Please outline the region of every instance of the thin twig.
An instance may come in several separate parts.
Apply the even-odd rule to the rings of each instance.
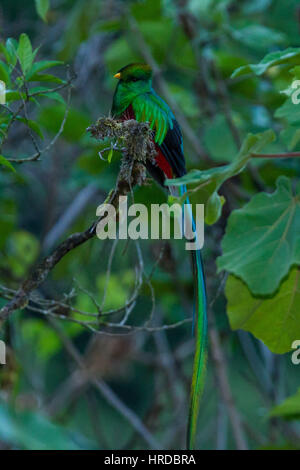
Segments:
[[[57,133],[47,146],[43,149],[38,149],[37,152],[32,155],[28,157],[18,159],[14,158],[8,158],[7,160],[11,162],[18,163],[20,164],[23,163],[38,161],[41,154],[49,151],[54,145],[62,133],[66,122],[69,110],[71,97],[71,87],[69,87],[68,90],[67,101],[63,118],[59,129]],[[29,95],[29,97],[31,96],[33,95]]]

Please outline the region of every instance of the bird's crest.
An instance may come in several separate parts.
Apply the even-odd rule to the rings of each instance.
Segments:
[[[127,65],[119,70],[115,77],[120,79],[124,81],[139,80],[149,80],[152,76],[152,71],[151,67],[147,64],[137,63],[133,63],[128,65]]]

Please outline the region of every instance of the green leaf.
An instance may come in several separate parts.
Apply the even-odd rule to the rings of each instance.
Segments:
[[[266,49],[272,47],[276,44],[279,44],[285,41],[285,36],[280,32],[274,30],[265,26],[257,24],[248,24],[248,25],[238,28],[231,29],[231,33],[234,38],[245,45],[253,49]]]
[[[34,75],[37,73],[50,68],[58,66],[64,64],[64,62],[63,61],[55,60],[44,60],[36,62],[35,62],[27,73],[26,75],[26,79],[28,80]]]
[[[6,49],[5,45],[2,43],[0,43],[0,50],[4,56],[7,63],[9,64],[10,58],[8,51]]]
[[[47,13],[49,9],[49,0],[35,0],[36,12],[37,10],[38,15],[42,18],[44,22],[47,22]]]
[[[12,102],[20,100],[23,98],[25,99],[26,98],[26,94],[18,91],[10,90],[6,90],[6,101],[8,102]]]
[[[247,163],[251,158],[253,153],[259,153],[264,146],[275,140],[275,133],[271,130],[264,131],[266,132],[255,134],[248,134],[244,141],[238,154],[230,164],[202,171],[200,170],[192,170],[181,178],[166,180],[166,185],[180,186],[183,184],[200,184],[209,182],[213,182],[216,190],[225,180],[241,172]]]
[[[39,412],[29,411],[19,411],[13,408],[2,401],[0,405],[0,437],[3,442],[8,442],[14,447],[31,450],[50,450],[79,449],[79,447],[73,440],[69,431],[60,426],[53,423],[45,416]]]
[[[260,152],[263,147],[271,142],[275,139],[275,134],[271,129],[262,133],[254,135],[250,134],[246,137],[238,154],[230,164],[202,171],[200,170],[192,170],[181,178],[166,180],[164,184],[173,186],[190,185],[197,186],[193,189],[189,189],[188,194],[194,193],[199,194],[199,202],[205,204],[206,208],[206,222],[210,224],[215,223],[217,219],[221,214],[221,209],[224,201],[215,194],[226,180],[241,172],[254,153]]]
[[[296,79],[299,79],[300,77],[300,67],[299,65],[294,67],[289,71]]]
[[[212,225],[219,219],[221,215],[222,208],[223,204],[224,206],[225,200],[224,196],[219,196],[219,194],[215,191],[212,195],[208,200],[207,204],[205,206],[205,221],[208,225]]]
[[[296,123],[294,126],[292,125],[287,126],[287,128],[283,129],[280,134],[280,138],[289,151],[293,150],[296,146],[300,140],[300,130],[297,125]]]
[[[286,353],[292,349],[292,344],[295,340],[300,338],[300,312],[299,308],[300,298],[300,272],[298,268],[293,268],[288,277],[282,284],[274,296],[270,297],[253,296],[247,286],[239,279],[234,276],[229,276],[226,285],[225,292],[227,300],[227,312],[229,319],[232,330],[242,329],[251,332],[254,336],[263,341],[272,352],[280,354]]]
[[[277,118],[285,119],[287,122],[291,124],[300,122],[300,106],[292,102],[292,97],[289,97],[284,103],[284,104],[277,109],[274,115]]]
[[[278,65],[294,63],[295,65],[299,60],[300,52],[300,48],[288,48],[287,50],[281,51],[272,52],[268,54],[257,64],[251,64],[242,66],[235,70],[231,76],[233,78],[246,74],[253,73],[258,76],[262,75],[264,73],[271,67]]]
[[[15,66],[17,61],[17,53],[18,45],[17,41],[13,38],[8,38],[6,42],[6,50],[7,52],[6,59],[10,65],[12,70]]]
[[[60,103],[64,105],[65,105],[65,101],[63,97],[57,92],[55,92],[49,91],[49,88],[43,87],[34,87],[30,89],[30,94],[32,95],[34,94],[35,96],[46,97],[52,100],[58,101]]]
[[[63,97],[57,92],[50,92],[48,93],[44,93],[41,95],[48,97],[49,99],[57,101],[62,104],[65,105],[65,101]]]
[[[16,171],[12,164],[2,155],[0,155],[0,164],[10,169],[11,171],[16,172]]]
[[[277,288],[280,282],[288,273],[292,265],[300,263],[300,239],[298,235],[300,231],[300,192],[295,195],[292,192],[291,183],[287,177],[281,176],[277,181],[277,189],[272,195],[263,192],[256,195],[241,209],[233,211],[228,220],[226,232],[222,242],[223,255],[217,259],[218,270],[224,269],[242,278],[254,294],[272,294]]]
[[[272,417],[280,417],[284,419],[300,419],[300,387],[297,392],[293,395],[285,399],[283,402],[276,406],[270,411],[269,416]]]
[[[111,150],[109,151],[107,159],[108,163],[111,163],[113,155],[113,149],[109,149]]]
[[[169,206],[170,206],[176,203],[180,203],[180,198],[179,198],[176,196],[169,194],[168,197],[167,202]]]
[[[31,96],[32,95],[34,94],[36,95],[51,92],[51,88],[49,87],[39,86],[34,87],[30,88],[29,92]]]
[[[8,67],[5,63],[0,60],[0,80],[4,81],[6,85],[6,87],[10,86],[10,72]]]
[[[22,33],[19,40],[19,46],[18,44],[17,55],[23,72],[25,75],[30,68],[32,64],[34,56],[32,49],[31,43],[29,38],[26,33]]]
[[[22,122],[35,132],[42,140],[44,137],[39,125],[35,121],[28,119],[26,119],[20,116],[18,116],[17,119],[21,122]]]
[[[55,76],[50,74],[42,74],[36,73],[32,75],[26,80],[30,81],[47,82],[53,83],[62,84],[66,83],[66,81]]]

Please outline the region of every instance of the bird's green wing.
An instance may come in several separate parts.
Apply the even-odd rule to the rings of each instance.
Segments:
[[[153,91],[153,92],[138,95],[133,101],[132,105],[136,120],[140,122],[149,122],[150,126],[155,132],[155,142],[159,145],[161,145],[165,137],[168,130],[173,128],[173,122],[174,116],[168,105]]]

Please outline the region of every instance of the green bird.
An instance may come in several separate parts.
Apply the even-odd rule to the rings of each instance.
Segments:
[[[134,63],[126,66],[119,70],[114,77],[119,79],[113,98],[112,115],[116,118],[124,120],[134,119],[140,122],[148,122],[153,132],[153,138],[157,152],[155,164],[147,161],[146,166],[151,176],[163,187],[165,180],[183,176],[186,172],[181,130],[169,106],[154,90],[152,86],[152,71],[149,65],[145,64]],[[200,399],[203,391],[206,367],[206,356],[207,316],[205,280],[200,250],[193,250],[192,255],[192,260],[195,291],[195,319],[194,330],[196,343],[194,360],[187,434],[187,449],[193,449],[195,444],[195,438]],[[181,194],[186,193],[186,188],[183,184],[180,189]],[[192,219],[193,231],[196,225]]]

